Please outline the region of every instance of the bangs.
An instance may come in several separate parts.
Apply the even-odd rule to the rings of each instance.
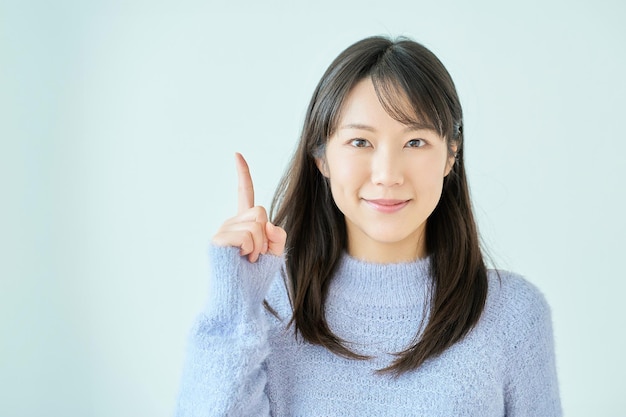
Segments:
[[[420,60],[414,59],[407,59],[401,56],[402,52],[390,48],[371,69],[370,76],[380,103],[388,114],[397,121],[407,125],[430,129],[438,133],[444,139],[455,138],[454,130],[454,119],[449,110],[450,104],[440,84],[428,77],[428,69],[420,67]]]

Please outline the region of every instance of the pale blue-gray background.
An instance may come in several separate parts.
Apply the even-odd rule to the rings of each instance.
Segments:
[[[523,273],[544,292],[553,309],[558,368],[566,416],[623,416],[626,405],[624,390],[625,315],[623,255],[625,230],[624,175],[626,94],[626,11],[621,1],[320,1],[306,5],[280,1],[257,2],[47,1],[0,1],[0,7],[0,416],[169,416],[173,410],[188,330],[203,302],[207,288],[206,246],[219,224],[236,210],[236,181],[232,154],[239,150],[248,157],[257,189],[258,203],[267,205],[296,141],[308,100],[319,77],[335,55],[354,41],[372,34],[408,35],[428,46],[443,60],[455,80],[465,109],[468,171],[481,230],[498,266]]]

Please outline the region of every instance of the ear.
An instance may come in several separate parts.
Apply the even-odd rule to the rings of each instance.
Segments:
[[[456,161],[458,149],[457,143],[453,142],[450,147],[452,154],[448,156],[445,169],[444,176],[445,177],[450,173]]]
[[[320,172],[324,177],[329,178],[329,175],[327,166],[325,158],[315,158],[315,162],[317,167]]]

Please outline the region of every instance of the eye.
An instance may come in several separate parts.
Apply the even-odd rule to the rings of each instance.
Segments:
[[[367,140],[360,138],[355,138],[357,139],[353,139],[350,141],[350,145],[351,145],[358,148],[370,147],[370,143]]]
[[[426,143],[423,139],[411,139],[413,140],[409,140],[405,146],[411,148],[417,148],[422,147],[427,144]]]

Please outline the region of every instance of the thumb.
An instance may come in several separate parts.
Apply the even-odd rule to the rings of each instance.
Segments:
[[[285,246],[286,240],[286,234],[285,230],[280,227],[276,226],[269,222],[267,222],[265,227],[266,235],[268,239],[268,253],[279,256],[283,254]]]

